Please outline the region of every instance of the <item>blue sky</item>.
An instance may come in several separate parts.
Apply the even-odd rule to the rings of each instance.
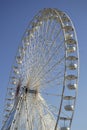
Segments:
[[[87,69],[87,25],[87,1],[85,0],[0,0],[0,127],[1,129],[1,124],[2,116],[4,105],[4,101],[6,93],[6,88],[8,83],[10,71],[19,43],[27,26],[30,21],[39,10],[47,7],[51,7],[59,9],[66,12],[71,18],[75,26],[78,38],[79,43],[80,61],[80,74],[79,83],[78,96],[77,100],[76,109],[73,122],[72,125],[72,130],[76,130],[74,129],[81,130],[86,130],[87,124],[87,100],[86,102],[87,96],[87,79],[86,75]]]

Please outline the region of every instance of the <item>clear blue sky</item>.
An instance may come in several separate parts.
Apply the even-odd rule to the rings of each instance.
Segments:
[[[87,68],[87,1],[85,0],[0,0],[0,127],[1,129],[2,111],[3,113],[5,94],[6,96],[6,88],[8,83],[11,66],[13,62],[19,43],[24,32],[29,22],[39,10],[44,8],[49,7],[57,8],[61,10],[66,12],[71,18],[75,26],[78,38],[79,43],[80,59],[80,72],[79,85],[78,96],[77,100],[76,109],[73,122],[72,125],[72,130],[87,130],[87,74],[86,76]]]

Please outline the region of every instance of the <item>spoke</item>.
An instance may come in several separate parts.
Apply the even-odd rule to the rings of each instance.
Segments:
[[[45,54],[47,56],[49,53],[54,43],[55,43],[55,41],[52,42],[51,46],[50,46],[49,50],[46,52],[46,54]],[[45,68],[45,65],[43,66],[43,68],[41,69],[39,73],[42,71],[42,69],[44,69]],[[50,62],[51,59],[50,60],[48,60],[49,62],[46,63],[46,65]],[[37,72],[38,72],[40,66],[38,65],[38,69]],[[43,53],[44,54],[43,50],[41,50]],[[43,55],[41,56],[42,59]],[[40,61],[37,62],[40,63]],[[45,60],[43,59],[44,62]],[[44,48],[44,50],[46,49]],[[42,60],[40,59],[40,60]],[[58,33],[59,33],[59,32]],[[47,42],[47,41],[46,42]],[[61,46],[61,45],[60,45]],[[58,48],[57,48],[58,49]],[[45,57],[44,57],[45,58]]]
[[[38,71],[38,74],[33,76],[36,76],[37,79],[38,75],[40,75],[40,73],[45,69],[43,68],[47,68],[45,67],[50,63],[52,59],[55,55],[56,52],[54,52],[50,58],[48,60],[45,65],[43,65],[40,71],[38,69],[37,73]],[[59,52],[57,47],[56,51],[58,51],[57,54],[57,56]],[[33,80],[35,80],[34,77]],[[60,46],[61,48],[61,45]]]
[[[46,74],[47,75],[50,71],[52,71],[53,68],[57,66],[56,65],[60,64],[63,60],[64,60],[65,56],[61,58],[60,61],[59,61],[55,64],[47,71],[43,74],[45,75],[42,75],[39,79],[35,81],[36,82],[32,84],[33,87],[36,83],[37,82],[44,78]],[[59,73],[60,75],[60,72]]]

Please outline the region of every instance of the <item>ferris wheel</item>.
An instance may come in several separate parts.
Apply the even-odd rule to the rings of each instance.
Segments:
[[[30,23],[25,32],[23,36],[16,55],[15,59],[10,75],[5,102],[4,118],[3,123],[2,130],[70,130],[73,118],[75,108],[77,93],[78,83],[79,65],[78,42],[76,36],[76,32],[71,20],[67,15],[67,14],[61,11],[55,9],[47,8],[49,9],[44,9],[40,11],[33,19]]]

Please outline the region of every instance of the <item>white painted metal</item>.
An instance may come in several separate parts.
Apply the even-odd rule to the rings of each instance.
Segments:
[[[61,127],[60,130],[70,130],[70,128],[68,127]]]
[[[10,116],[5,116],[3,126],[1,130],[9,129],[10,130],[70,130],[74,113],[76,97],[77,96],[78,76],[79,59],[78,50],[78,42],[76,36],[75,29],[70,18],[63,12],[56,9],[52,9],[44,9],[39,12],[33,19],[26,30],[24,35],[21,41],[21,45],[19,47],[13,67],[11,73],[7,91],[6,105],[5,113]],[[72,106],[70,104],[72,100]],[[65,126],[67,122],[67,127]],[[59,126],[63,125],[62,127]],[[63,124],[64,121],[64,125]]]
[[[72,105],[67,105],[64,107],[66,111],[73,111],[74,110],[74,106]]]

